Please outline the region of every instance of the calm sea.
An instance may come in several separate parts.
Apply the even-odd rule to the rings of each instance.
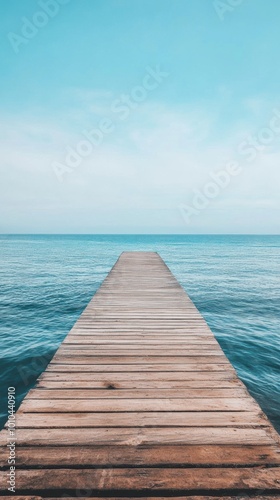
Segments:
[[[280,432],[280,236],[114,236],[0,236],[0,299],[1,321],[0,345],[1,351],[0,378],[0,426],[5,423],[7,403],[7,388],[15,385],[19,403],[48,363],[63,339],[79,316],[122,251],[137,250],[158,251],[203,315],[241,378],[276,427]]]

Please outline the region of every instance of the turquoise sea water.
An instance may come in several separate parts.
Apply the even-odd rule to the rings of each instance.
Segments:
[[[63,339],[93,295],[122,251],[137,250],[158,251],[204,316],[228,357],[252,394],[258,401],[279,432],[280,429],[280,236],[104,236],[0,236],[0,304],[1,318],[0,341],[0,427],[5,423],[7,404],[7,387],[16,386],[18,404],[44,369]]]

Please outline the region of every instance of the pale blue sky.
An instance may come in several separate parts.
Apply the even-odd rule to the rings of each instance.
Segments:
[[[74,0],[8,0],[0,3],[1,47],[1,120],[0,124],[1,210],[0,232],[63,233],[279,233],[280,127],[280,78],[279,57],[280,35],[280,2],[276,0]],[[209,186],[218,171],[225,170],[231,161],[238,162],[234,176],[230,174],[225,186]],[[93,143],[83,143],[93,128]],[[84,146],[89,148],[83,157],[75,154]],[[69,163],[69,151],[75,155],[75,165]]]

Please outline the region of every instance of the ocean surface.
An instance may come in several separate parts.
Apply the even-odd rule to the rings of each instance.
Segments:
[[[0,342],[0,428],[4,425],[7,412],[7,387],[16,386],[18,404],[46,366],[64,338],[100,285],[122,251],[136,250],[157,251],[165,261],[205,318],[226,354],[251,393],[257,400],[276,428],[280,431],[280,236],[142,236],[103,235],[99,236],[0,236],[0,311],[1,315]]]

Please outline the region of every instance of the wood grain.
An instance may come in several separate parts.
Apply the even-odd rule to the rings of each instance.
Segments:
[[[50,363],[23,401],[17,413],[16,456],[16,500],[34,500],[63,498],[89,498],[129,498],[162,499],[171,498],[195,500],[224,498],[229,499],[248,495],[252,498],[267,499],[280,498],[280,455],[279,436],[240,380],[202,316],[159,256],[153,252],[124,252],[63,342]],[[8,431],[6,427],[0,434],[0,493],[3,498],[11,498],[7,493]]]

